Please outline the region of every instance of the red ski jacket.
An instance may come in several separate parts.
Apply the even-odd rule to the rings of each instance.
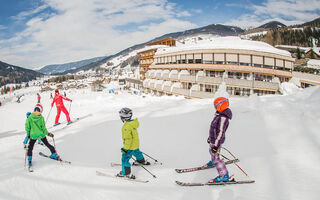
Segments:
[[[70,99],[65,97],[61,95],[56,93],[53,99],[53,101],[51,105],[52,108],[55,102],[56,104],[56,106],[59,107],[64,107],[63,100],[71,101],[70,100]]]
[[[38,101],[40,101],[41,97],[38,93],[37,97]]]

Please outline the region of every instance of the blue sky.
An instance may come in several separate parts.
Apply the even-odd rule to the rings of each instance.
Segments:
[[[186,30],[216,23],[237,26],[244,28],[255,27],[275,19],[287,25],[289,25],[310,21],[320,16],[320,5],[319,0],[202,0],[195,1],[191,0],[71,0],[0,0],[0,60],[12,64],[28,68],[38,68],[50,64],[70,62],[100,56],[113,54],[132,45],[144,42],[167,33]]]

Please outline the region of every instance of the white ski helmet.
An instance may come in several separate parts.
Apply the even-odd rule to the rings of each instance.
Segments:
[[[129,121],[132,117],[132,110],[129,108],[123,108],[119,111],[119,115],[122,121]]]

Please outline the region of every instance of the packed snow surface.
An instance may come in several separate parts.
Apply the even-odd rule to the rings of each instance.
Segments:
[[[320,87],[312,87],[292,95],[239,98],[231,97],[230,102],[233,118],[227,131],[224,145],[240,159],[239,166],[244,169],[255,182],[254,184],[240,185],[194,187],[182,187],[175,184],[175,180],[190,182],[205,182],[218,175],[215,169],[183,174],[177,174],[173,169],[200,166],[209,161],[207,138],[210,124],[215,112],[211,99],[190,100],[179,97],[136,96],[124,92],[117,95],[104,92],[96,93],[86,90],[75,90],[67,91],[67,96],[73,100],[72,105],[65,101],[66,108],[71,110],[71,118],[88,116],[65,129],[61,129],[64,125],[49,130],[55,135],[57,151],[63,159],[72,161],[71,165],[64,164],[38,156],[39,151],[49,154],[49,149],[36,143],[33,154],[33,165],[35,172],[29,173],[24,167],[24,151],[22,143],[25,136],[24,125],[26,112],[31,111],[36,102],[36,94],[32,92],[25,94],[25,99],[19,104],[13,101],[0,107],[0,153],[1,157],[0,174],[0,199],[54,200],[59,199],[129,199],[134,200],[149,199],[227,199],[259,200],[280,199],[302,199],[315,200],[319,198],[320,175],[320,134]],[[154,178],[140,167],[132,167],[133,173],[140,179],[149,180],[149,183],[137,183],[119,179],[96,176],[96,170],[114,175],[120,171],[120,167],[111,167],[110,162],[121,162],[120,148],[122,147],[121,130],[122,123],[117,115],[121,107],[128,107],[133,109],[134,114],[139,120],[140,149],[164,164],[145,167],[158,177]],[[43,116],[47,117],[50,110],[50,93],[41,93],[44,109]],[[234,165],[227,165],[229,172],[239,180],[249,179]],[[53,107],[47,123],[48,128],[52,126],[56,112]],[[63,112],[60,119],[62,123],[66,120]],[[230,157],[225,151],[221,152]],[[52,145],[52,138],[48,140]]]

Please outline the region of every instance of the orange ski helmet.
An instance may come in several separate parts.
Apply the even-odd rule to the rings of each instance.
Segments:
[[[214,105],[215,107],[218,112],[222,112],[228,108],[229,106],[229,102],[227,98],[223,97],[219,97],[214,100]]]

